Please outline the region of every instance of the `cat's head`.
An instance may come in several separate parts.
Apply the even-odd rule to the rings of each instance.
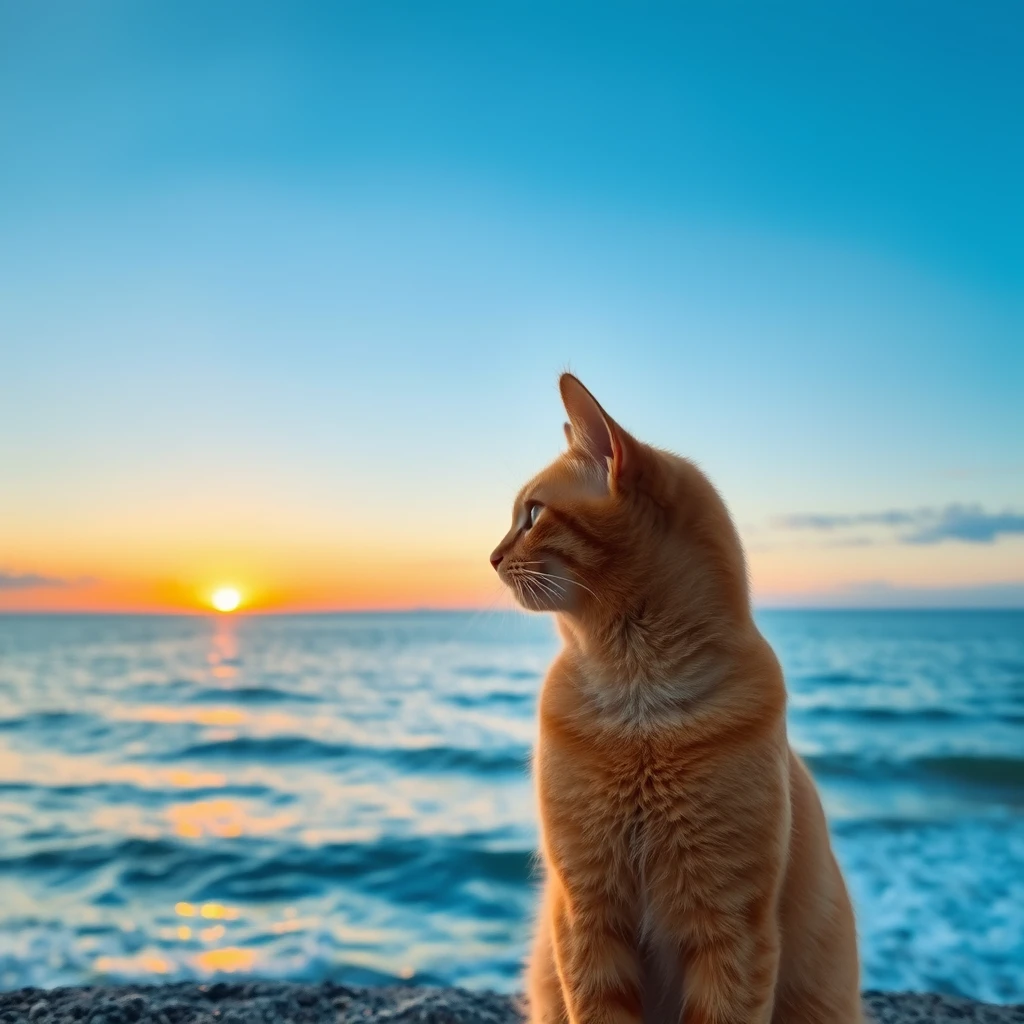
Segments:
[[[569,448],[523,487],[514,502],[512,527],[491,555],[491,563],[520,604],[528,610],[568,613],[574,617],[607,620],[642,609],[718,608],[745,612],[748,608],[746,577],[741,547],[726,508],[712,485],[692,462],[640,442],[614,421],[575,376],[562,374],[559,387],[569,422],[564,425]]]

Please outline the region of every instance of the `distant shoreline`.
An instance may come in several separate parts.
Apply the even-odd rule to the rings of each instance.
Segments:
[[[409,986],[358,988],[328,982],[317,985],[263,981],[231,982],[218,981],[204,984],[184,983],[161,985],[16,990],[0,993],[0,1020],[18,1024],[67,1024],[83,1020],[113,1024],[343,1024],[371,1024],[379,1020],[394,1024],[516,1024],[522,1020],[513,998],[488,992],[471,992],[456,988],[433,988]],[[932,994],[893,994],[870,992],[865,993],[865,1005],[876,1024],[936,1024],[967,1020],[982,1024],[1024,1024],[1024,1005],[1000,1006]]]
[[[467,615],[494,616],[512,613],[524,617],[532,615],[513,608],[447,608],[414,607],[410,608],[282,610],[241,610],[225,614],[211,609],[183,610],[25,609],[0,609],[0,618],[77,618],[208,619],[228,621],[235,619],[398,616],[403,615]],[[754,614],[779,613],[837,615],[848,614],[1024,614],[1024,605],[920,605],[864,606],[814,605],[755,605]]]

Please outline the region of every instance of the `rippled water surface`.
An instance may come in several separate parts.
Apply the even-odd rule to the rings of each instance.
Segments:
[[[204,976],[230,971],[296,978],[372,981],[396,977],[513,989],[527,939],[535,826],[526,766],[537,688],[557,644],[549,621],[515,615],[425,614],[254,618],[0,617],[0,986],[47,985],[121,979]],[[1024,999],[1024,613],[901,613],[763,612],[760,622],[788,671],[792,739],[818,778],[859,914],[867,986],[893,989],[932,989],[1003,1001]]]

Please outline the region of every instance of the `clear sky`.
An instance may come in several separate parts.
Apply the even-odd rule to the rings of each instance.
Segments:
[[[218,584],[238,585],[248,606],[277,609],[486,605],[499,598],[486,555],[507,528],[514,491],[562,446],[556,376],[567,365],[638,436],[697,458],[723,490],[747,540],[756,597],[764,604],[1024,604],[1024,8],[1018,3],[609,4],[605,3],[157,3],[0,0],[0,608],[198,608]]]

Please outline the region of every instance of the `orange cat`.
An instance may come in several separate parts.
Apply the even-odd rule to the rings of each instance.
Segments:
[[[784,681],[776,658],[752,621],[744,556],[726,507],[712,485],[691,462],[638,442],[612,420],[577,379],[565,373],[559,385],[568,416],[569,450],[525,486],[515,501],[513,526],[490,558],[500,576],[527,610],[556,612],[564,644],[541,690],[535,766],[546,880],[526,986],[532,1024],[851,1024],[862,1021],[854,918],[813,781],[786,738]]]

